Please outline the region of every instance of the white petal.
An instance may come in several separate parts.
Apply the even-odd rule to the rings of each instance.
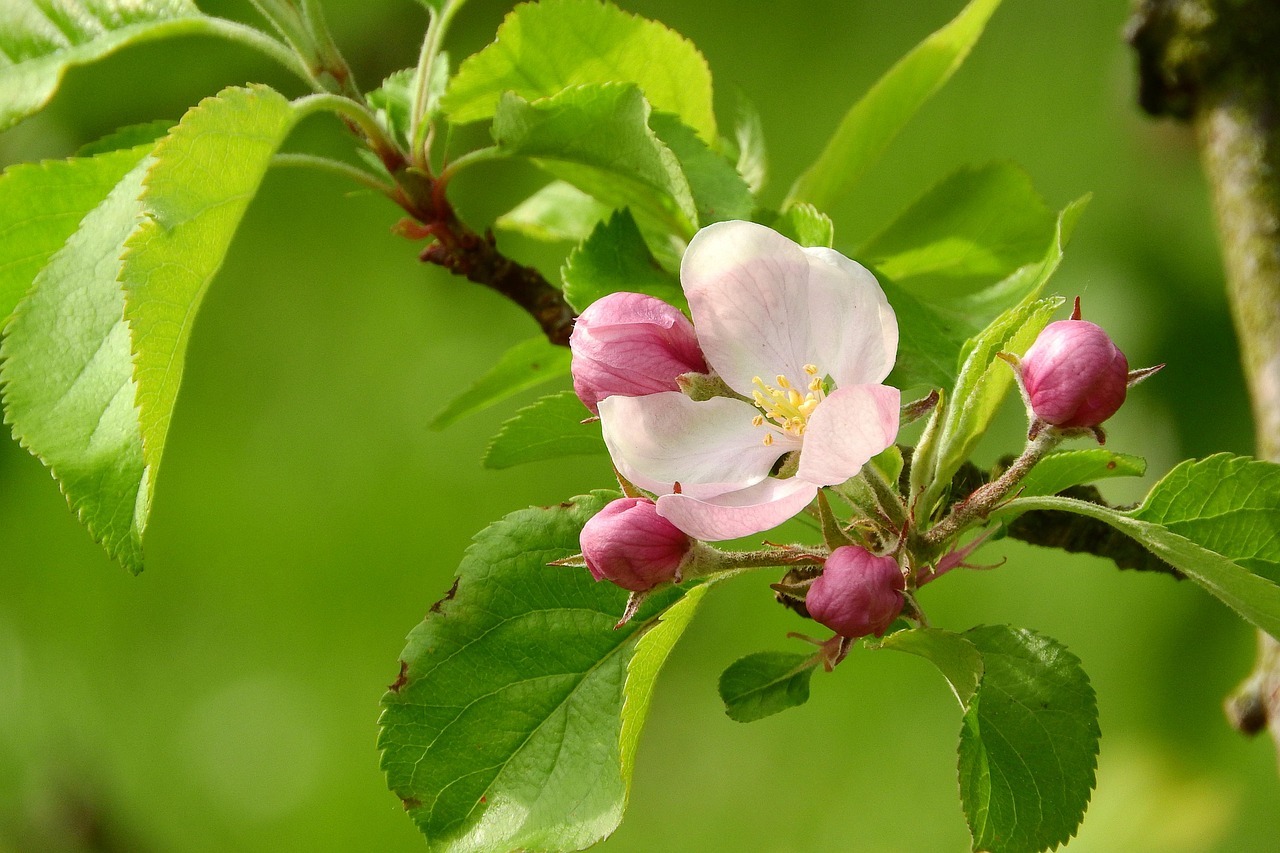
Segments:
[[[710,500],[700,500],[688,494],[671,494],[660,497],[657,502],[658,514],[666,518],[691,537],[708,541],[719,541],[747,536],[773,528],[801,512],[816,496],[817,486],[796,478],[782,480],[770,477],[751,487],[726,493]]]
[[[805,249],[769,228],[749,222],[732,221],[712,224],[695,235],[682,261],[681,277],[704,353],[709,363],[734,390],[749,394],[753,377],[759,376],[769,385],[779,373],[801,388],[809,381],[802,368],[813,363],[840,384],[858,384],[881,381],[892,366],[897,346],[897,322],[875,278],[862,266],[829,249]]]
[[[720,397],[697,403],[677,391],[632,398],[613,396],[599,403],[604,439],[618,469],[636,484],[661,494],[672,490],[673,483],[680,482],[682,490],[702,498],[749,486],[764,480],[781,454],[799,447],[798,440],[777,435],[771,447],[763,443],[767,428],[752,425],[758,410],[743,401]]]
[[[900,393],[898,389],[882,385],[859,385],[839,388],[819,404],[809,420],[796,478],[824,486],[842,483],[857,474],[867,461],[893,443],[898,431],[900,415]]]
[[[810,290],[831,301],[830,307],[821,310],[816,305],[811,310],[811,336],[822,345],[823,352],[812,361],[833,378],[837,386],[880,383],[887,377],[895,362],[898,344],[898,328],[895,315],[879,283],[865,267],[833,250],[819,247],[803,249],[810,261]],[[818,301],[816,294],[810,301]]]

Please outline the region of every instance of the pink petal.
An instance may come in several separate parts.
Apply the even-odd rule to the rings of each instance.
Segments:
[[[686,493],[663,495],[657,502],[658,514],[666,518],[691,537],[707,541],[719,541],[747,536],[773,528],[801,512],[816,496],[817,486],[796,478],[781,480],[770,477],[748,488],[732,491],[708,500],[700,500]]]
[[[710,225],[693,237],[681,263],[681,276],[702,348],[710,366],[735,390],[749,395],[755,376],[772,385],[780,373],[800,388],[809,383],[803,365],[814,364],[840,384],[880,382],[892,367],[897,345],[897,323],[875,278],[862,266],[829,249],[805,249],[773,230],[752,222],[732,221]]]
[[[898,389],[882,385],[856,385],[839,388],[819,404],[811,416],[804,437],[804,444],[796,477],[819,486],[840,484],[856,475],[868,460],[892,444],[898,432],[900,412],[900,393]]]
[[[688,494],[707,497],[753,485],[763,480],[781,455],[800,446],[797,439],[777,435],[771,447],[764,444],[765,428],[753,426],[752,420],[759,412],[746,402],[722,396],[697,403],[677,391],[632,398],[613,396],[599,403],[604,439],[618,470],[638,485],[659,494],[671,491],[677,480]]]

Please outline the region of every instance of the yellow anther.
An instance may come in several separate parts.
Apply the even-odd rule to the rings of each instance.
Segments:
[[[808,364],[803,367],[805,374],[812,378],[805,383],[805,394],[796,389],[785,375],[776,375],[777,387],[766,385],[760,376],[753,377],[752,384],[756,387],[750,394],[760,413],[753,417],[752,425],[767,427],[770,431],[763,441],[767,447],[775,442],[775,435],[788,435],[799,439],[806,431],[808,419],[825,397],[825,389],[820,369],[816,365]]]

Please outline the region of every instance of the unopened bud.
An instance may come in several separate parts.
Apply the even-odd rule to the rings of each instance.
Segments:
[[[677,378],[685,373],[708,373],[707,364],[699,346],[692,323],[676,308],[654,297],[636,293],[612,293],[594,302],[577,318],[570,340],[574,390],[591,412],[598,413],[598,401],[614,395],[633,397],[678,390]]]
[[[897,562],[890,556],[876,556],[860,546],[843,546],[834,550],[827,559],[822,574],[812,583],[805,600],[805,607],[812,618],[844,637],[855,638],[871,634],[881,636],[903,609],[905,580]]]
[[[1079,319],[1079,299],[1072,319],[1050,323],[1040,334],[1021,360],[1018,368],[1027,402],[1035,416],[1045,423],[1062,428],[1096,428],[1115,413],[1125,400],[1130,379],[1127,359],[1105,330],[1093,323]]]
[[[637,497],[614,500],[588,521],[581,530],[580,541],[583,557],[591,574],[598,580],[608,580],[620,587],[635,592],[646,591],[663,582],[680,580],[682,567],[694,544],[691,538],[666,519],[658,515],[655,503],[651,500]]]

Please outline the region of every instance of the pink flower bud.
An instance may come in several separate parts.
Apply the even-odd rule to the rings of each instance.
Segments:
[[[675,378],[687,372],[706,373],[708,368],[698,343],[692,323],[676,308],[654,297],[636,293],[613,293],[594,302],[577,318],[570,341],[574,390],[592,413],[598,413],[598,401],[613,395],[636,397],[679,389]]]
[[[1065,428],[1096,428],[1114,414],[1124,402],[1130,380],[1127,359],[1104,330],[1095,324],[1079,319],[1078,299],[1072,319],[1050,323],[1040,334],[1020,362],[1021,379],[1027,400],[1036,417],[1049,424]]]
[[[679,580],[681,568],[694,543],[692,539],[658,514],[655,503],[647,498],[622,498],[611,502],[585,524],[580,534],[580,545],[588,568],[597,581],[608,580],[620,587],[635,592],[645,591],[665,581]]]
[[[897,561],[889,556],[875,556],[860,546],[843,546],[834,550],[826,561],[822,574],[814,581],[806,596],[805,605],[811,617],[844,637],[855,638],[871,634],[881,636],[902,610],[905,602],[903,593],[905,582]]]

